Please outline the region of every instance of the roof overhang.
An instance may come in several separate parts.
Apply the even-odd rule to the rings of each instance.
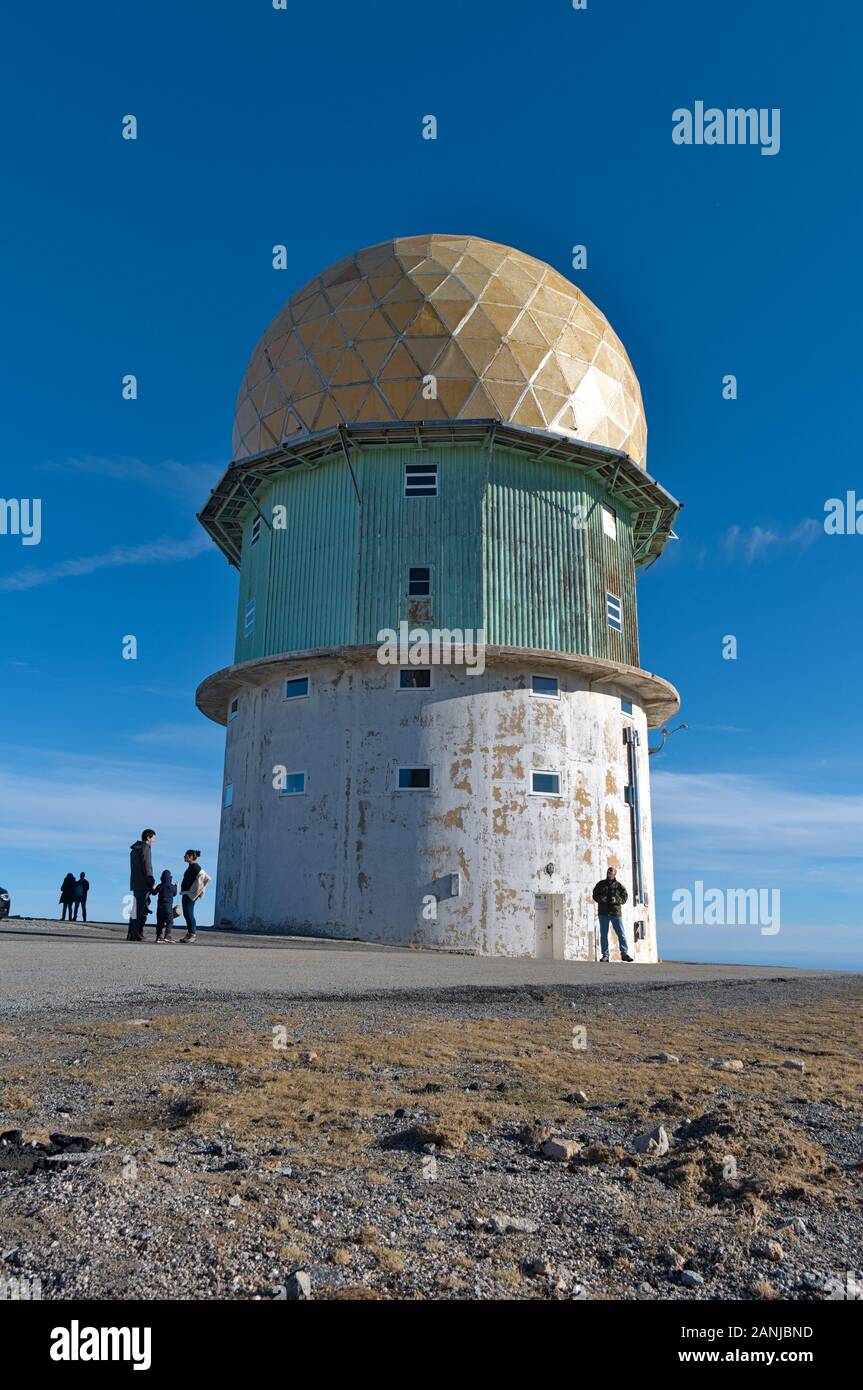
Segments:
[[[485,649],[486,664],[516,664],[541,670],[568,670],[583,678],[591,691],[621,693],[631,697],[644,708],[649,728],[658,727],[674,716],[680,708],[680,697],[674,686],[655,674],[615,661],[564,652],[488,645]],[[229,702],[244,689],[253,690],[303,671],[316,662],[335,660],[344,665],[362,665],[377,660],[378,648],[375,644],[308,650],[263,657],[225,667],[205,679],[195,692],[198,709],[214,722],[226,725]]]
[[[638,567],[656,560],[668,540],[681,504],[624,452],[540,430],[487,419],[454,421],[383,422],[339,427],[295,437],[271,450],[230,464],[197,518],[231,563],[239,568],[242,545],[242,520],[244,511],[256,501],[257,495],[273,477],[294,468],[313,467],[335,453],[347,460],[350,450],[362,451],[363,447],[412,444],[420,448],[494,441],[507,448],[574,467],[604,487],[610,499],[617,499],[634,514],[634,561]]]

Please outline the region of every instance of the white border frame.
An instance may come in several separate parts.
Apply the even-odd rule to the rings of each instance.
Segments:
[[[440,497],[440,460],[433,460],[426,463],[420,460],[410,459],[403,462],[403,495],[405,499],[428,500],[432,497]],[[407,490],[409,477],[413,479],[419,477],[419,467],[416,472],[408,473],[409,464],[412,468],[420,464],[425,472],[434,472],[435,480],[435,489],[433,494],[408,492]]]
[[[434,595],[434,581],[435,567],[431,564],[407,564],[405,572],[405,594],[408,599],[431,600]],[[410,574],[413,569],[427,570],[428,576],[428,582],[429,590],[428,594],[412,594],[411,589],[411,581]]]
[[[394,790],[399,793],[416,793],[427,794],[433,791],[435,786],[434,767],[429,765],[417,765],[413,767],[406,765],[397,764],[395,768]],[[399,785],[399,773],[403,770],[427,770],[429,774],[429,787],[403,787]]]
[[[292,703],[310,697],[312,688],[312,682],[311,675],[306,673],[299,673],[284,677],[282,684],[282,703]],[[305,694],[288,696],[286,692],[286,688],[289,681],[295,681],[304,679],[307,683],[307,689]]]
[[[561,800],[563,796],[563,774],[559,769],[539,768],[531,768],[529,776],[529,795]],[[556,776],[558,780],[558,788],[557,792],[534,789],[533,780],[536,775]]]
[[[414,695],[426,693],[434,688],[434,666],[407,666],[403,667],[399,666],[395,667],[396,679],[395,689],[398,694]],[[429,672],[429,684],[425,686],[403,687],[401,683],[401,676],[403,672]]]
[[[302,791],[289,791],[285,788],[280,788],[278,792],[279,798],[288,798],[307,795],[308,789],[308,781],[309,779],[307,770],[302,769],[286,770],[286,779],[295,776],[303,776],[303,786]]]
[[[559,701],[562,694],[559,677],[546,675],[540,672],[531,672],[530,681],[531,682],[529,692],[533,698]],[[556,681],[557,685],[557,689],[556,693],[551,693],[534,690],[533,683],[536,678]]]
[[[606,613],[607,627],[614,631],[622,633],[624,628],[624,621],[623,604],[622,599],[611,591],[606,591]],[[609,600],[613,600],[617,604],[619,611],[619,616],[616,623],[612,621],[612,615],[610,608]]]

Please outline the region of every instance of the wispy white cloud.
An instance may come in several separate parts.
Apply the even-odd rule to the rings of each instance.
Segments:
[[[651,777],[654,826],[664,862],[685,870],[748,871],[758,865],[803,882],[830,863],[863,864],[863,795],[803,790],[764,776],[734,773],[684,773],[657,770]]]
[[[691,567],[701,570],[721,559],[728,564],[742,564],[748,566],[807,549],[825,534],[822,523],[811,517],[806,517],[799,522],[784,529],[780,526],[756,525],[750,527],[730,526],[725,532],[709,541],[689,539],[683,532],[676,544],[666,547],[663,558],[663,566]]]
[[[660,952],[667,959],[727,961],[850,969],[863,968],[863,915],[859,906],[863,892],[863,795],[805,789],[779,778],[752,773],[686,773],[659,770],[651,774],[657,906]],[[692,891],[698,879],[708,888],[760,888],[781,893],[781,927],[777,935],[763,936],[758,926],[678,926],[672,921],[673,893],[683,887]]]
[[[151,686],[147,685],[140,688],[143,693],[155,695],[161,698],[192,700],[195,694],[194,686],[187,689],[168,688],[160,686]]]
[[[224,740],[224,731],[218,726],[201,716],[195,722],[160,722],[145,730],[133,735],[133,742],[140,745],[158,745],[218,749]]]
[[[807,517],[785,532],[780,528],[757,525],[748,529],[737,526],[730,527],[724,535],[722,544],[726,557],[730,560],[742,559],[747,565],[769,558],[780,551],[795,548],[802,549],[807,548],[825,534],[823,525],[813,518]]]
[[[133,566],[164,565],[194,558],[212,549],[212,542],[206,533],[200,528],[184,539],[163,538],[135,546],[115,546],[110,550],[96,554],[70,558],[45,567],[26,567],[0,579],[0,591],[20,592],[95,573],[102,570]]]
[[[146,825],[158,831],[153,864],[181,872],[183,854],[190,845],[200,849],[209,872],[215,873],[220,812],[220,779],[179,761],[118,759],[71,755],[46,749],[16,749],[14,767],[5,755],[0,760],[0,843],[3,847],[0,881],[13,895],[13,912],[38,916],[45,911],[45,891],[53,892],[66,872],[86,872],[93,888],[91,916],[119,920],[128,882],[128,848]],[[43,879],[38,892],[21,887]]]
[[[219,816],[219,787],[210,775],[176,763],[76,757],[36,750],[22,750],[33,770],[24,773],[0,764],[0,836],[8,859],[9,849],[84,846],[100,851],[126,848],[145,824],[160,827],[167,837],[185,838],[197,828],[201,834],[208,830],[215,839]]]
[[[109,458],[97,456],[67,458],[61,462],[50,462],[44,466],[44,471],[70,473],[151,488],[176,494],[192,493],[203,498],[216,483],[223,469],[221,464],[196,463],[190,464],[167,460],[155,464],[129,457]]]

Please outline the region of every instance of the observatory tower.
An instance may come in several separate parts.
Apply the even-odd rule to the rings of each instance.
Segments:
[[[678,709],[675,688],[639,666],[635,573],[661,554],[680,505],[645,470],[646,427],[638,381],[623,346],[600,311],[556,270],[524,253],[477,238],[433,235],[391,240],[341,260],[297,293],[270,324],[252,356],[237,402],[232,462],[201,513],[202,524],[240,574],[235,663],[204,680],[197,693],[198,707],[227,731],[215,923],[501,955],[591,959],[598,955],[592,887],[611,862],[630,891],[627,918],[639,961],[656,960],[647,736]],[[387,631],[403,639],[382,650]]]

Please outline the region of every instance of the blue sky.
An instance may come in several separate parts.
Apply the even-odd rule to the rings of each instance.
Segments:
[[[194,710],[197,681],[231,659],[236,578],[194,519],[229,454],[233,401],[252,347],[285,298],[339,256],[394,235],[465,231],[521,247],[571,275],[606,313],[629,349],[646,397],[649,470],[685,503],[677,541],[639,583],[643,663],[678,685],[688,726],[653,763],[659,940],[665,957],[860,966],[863,883],[863,755],[856,733],[863,668],[858,632],[863,536],[825,536],[824,501],[863,487],[856,419],[860,382],[844,365],[856,355],[860,306],[857,104],[860,18],[847,6],[764,0],[752,7],[590,0],[584,12],[565,1],[324,6],[251,0],[73,7],[52,0],[7,19],[3,109],[7,214],[3,226],[2,495],[43,499],[42,543],[0,534],[0,876],[22,914],[49,913],[65,870],[89,872],[94,915],[117,919],[127,886],[127,846],[146,822],[158,826],[156,865],[176,867],[191,843],[214,868],[223,735]],[[782,929],[671,927],[671,893],[698,880],[708,886],[781,888]],[[768,158],[752,147],[674,145],[671,112],[695,104],[781,109],[781,152]],[[121,377],[138,375],[139,400],[121,400]],[[588,268],[572,272],[570,247],[587,245]],[[288,245],[288,270],[272,270],[273,244]],[[126,113],[140,122],[136,143],[119,138]],[[438,141],[421,139],[421,118],[437,115]],[[738,376],[738,400],[722,400],[722,377]],[[122,638],[137,635],[138,661],[122,660]],[[724,635],[738,637],[738,660],[722,660]]]

